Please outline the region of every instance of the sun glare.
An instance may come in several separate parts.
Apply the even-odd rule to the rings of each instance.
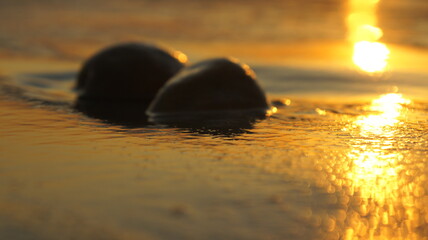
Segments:
[[[397,177],[399,169],[397,165],[402,156],[396,153],[386,153],[382,151],[377,151],[375,145],[364,149],[355,149],[348,154],[348,157],[353,160],[353,170],[348,173],[348,178],[353,179],[354,186],[358,188],[362,197],[375,199],[378,202],[384,202],[398,187],[398,181]]]
[[[357,117],[351,117],[350,126],[343,129],[353,136],[349,142],[350,148],[347,157],[349,164],[340,164],[346,167],[345,176],[349,181],[349,188],[353,196],[351,201],[349,217],[350,221],[346,221],[346,239],[420,239],[410,231],[405,232],[409,229],[415,229],[420,226],[419,215],[415,217],[413,213],[419,196],[414,191],[421,191],[417,186],[418,179],[411,177],[409,172],[414,169],[413,164],[409,164],[406,152],[402,150],[401,145],[407,141],[402,139],[406,134],[406,121],[402,121],[408,114],[407,108],[411,101],[398,93],[388,93],[378,97],[362,108],[363,114]],[[399,223],[408,221],[404,226]],[[395,237],[395,233],[402,234]]]
[[[398,118],[403,114],[403,105],[407,105],[411,103],[410,100],[403,97],[402,94],[396,93],[391,93],[382,95],[378,98],[372,101],[371,105],[364,110],[373,111],[374,113],[367,116],[362,116],[355,121],[355,125],[359,126],[363,133],[378,134],[387,134],[388,132],[384,128],[389,126],[390,127],[395,125],[399,122]]]
[[[382,72],[387,68],[390,51],[386,45],[378,41],[383,35],[382,30],[376,26],[377,22],[376,15],[376,8],[379,1],[377,0],[349,0],[349,13],[347,21],[348,27],[348,38],[353,44],[353,60],[354,64],[364,71],[370,73]]]
[[[361,137],[353,139],[353,149],[349,152],[348,157],[352,160],[353,166],[352,170],[348,174],[348,178],[352,179],[354,186],[358,188],[362,197],[375,200],[378,203],[382,203],[398,190],[398,172],[401,168],[399,162],[403,157],[401,153],[388,150],[394,148],[394,142],[400,123],[400,118],[406,114],[404,107],[412,102],[408,99],[404,98],[402,94],[396,93],[391,93],[382,95],[375,99],[367,106],[363,108],[369,114],[357,118],[353,123],[353,128],[354,134]]]
[[[385,44],[377,42],[361,41],[354,44],[354,48],[353,61],[360,69],[369,73],[380,72],[386,68],[388,64],[387,59],[388,61],[390,51]]]

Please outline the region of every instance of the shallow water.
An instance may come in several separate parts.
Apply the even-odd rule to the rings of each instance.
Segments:
[[[84,116],[70,108],[75,95],[68,90],[75,80],[72,73],[18,76],[2,82],[3,96],[0,102],[1,142],[1,236],[7,239],[54,239],[58,237],[86,239],[177,239],[354,239],[425,239],[428,233],[427,184],[427,127],[428,104],[416,100],[409,104],[388,101],[378,109],[369,96],[373,92],[367,91],[367,97],[315,100],[297,96],[305,94],[297,93],[290,99],[271,93],[279,111],[270,117],[244,126],[227,129],[192,127],[179,128],[153,124],[142,126],[117,125]],[[271,76],[271,82],[263,82],[267,89],[276,80]],[[266,76],[275,72],[266,70]]]
[[[415,1],[382,1],[383,10],[379,14],[387,41],[402,45],[392,46],[391,68],[382,74],[366,74],[350,66],[348,56],[344,25],[336,19],[345,17],[344,4],[337,1],[311,1],[306,5],[291,1],[276,1],[271,5],[243,1],[210,2],[209,7],[189,0],[182,4],[174,4],[169,1],[128,1],[126,5],[108,1],[100,5],[98,1],[47,1],[1,3],[0,64],[0,211],[0,239],[332,239],[428,239],[428,164],[426,156],[428,148],[427,54],[424,48],[415,49],[410,46],[426,46],[425,14],[412,14],[423,12],[427,4]],[[72,109],[75,95],[71,90],[81,62],[95,50],[114,42],[142,39],[154,40],[178,47],[187,53],[192,60],[229,53],[248,61],[278,112],[267,118],[227,127],[171,126],[156,123],[124,124],[89,117]],[[204,18],[192,28],[185,24]],[[406,28],[393,23],[412,23]],[[398,21],[396,16],[405,17],[406,21]]]

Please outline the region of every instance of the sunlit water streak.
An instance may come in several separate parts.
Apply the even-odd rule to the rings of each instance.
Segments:
[[[401,94],[395,94],[391,93],[391,94],[382,95],[382,96],[372,101],[371,105],[365,108],[366,111],[373,111],[374,113],[367,116],[363,116],[358,118],[355,123],[360,129],[362,135],[372,134],[386,136],[390,136],[395,133],[390,129],[387,132],[385,129],[389,128],[393,129],[395,125],[399,124],[400,122],[398,118],[405,116],[405,109],[403,109],[403,105],[408,105],[411,101],[407,99],[403,98]]]
[[[348,214],[345,226],[345,239],[418,239],[427,233],[427,223],[428,217],[425,210],[419,213],[420,205],[427,198],[420,198],[421,192],[425,193],[425,177],[421,178],[415,175],[409,178],[408,173],[415,163],[406,151],[399,150],[404,138],[408,137],[407,121],[408,107],[412,102],[408,99],[404,98],[401,94],[394,93],[383,95],[373,100],[371,104],[362,108],[368,114],[359,116],[349,122],[349,126],[342,130],[351,133],[353,137],[350,141],[350,149],[347,157],[350,162],[343,174],[344,178],[350,180],[349,186],[353,188],[351,198],[359,202]]]
[[[396,143],[400,133],[400,117],[406,114],[404,107],[412,102],[404,97],[400,94],[392,93],[383,95],[378,98],[373,100],[369,106],[364,107],[364,111],[369,111],[369,116],[360,116],[355,120],[351,129],[356,130],[356,137],[361,137],[351,142],[354,147],[350,152],[348,156],[353,160],[353,171],[348,174],[348,177],[353,180],[355,186],[360,189],[361,196],[365,198],[371,198],[378,202],[385,202],[385,199],[390,198],[394,192],[398,189],[398,173],[401,168],[400,163],[403,158],[402,153],[395,151],[391,151]]]

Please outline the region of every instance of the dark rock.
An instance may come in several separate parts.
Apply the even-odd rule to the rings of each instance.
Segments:
[[[150,45],[138,43],[127,43],[110,47],[103,50],[92,57],[84,64],[78,76],[78,80],[75,88],[78,93],[78,98],[74,108],[80,111],[91,117],[99,118],[117,123],[139,123],[144,122],[147,118],[145,112],[147,108],[156,95],[159,89],[174,75],[183,67],[187,58],[184,54],[175,51],[168,52],[157,47]]]
[[[217,114],[221,117],[228,118],[235,117],[240,117],[255,113],[264,116],[269,107],[264,93],[256,81],[254,72],[247,66],[231,59],[221,58],[201,62],[185,68],[165,84],[149,107],[147,113],[151,119],[168,118],[172,120],[188,120],[195,119],[196,115],[204,119],[208,119]]]
[[[139,43],[127,43],[113,46],[105,49],[90,58],[84,65],[78,76],[76,88],[79,100],[102,102],[136,102],[149,104],[166,81],[174,75],[184,66],[185,56],[178,52],[168,52],[155,46]]]

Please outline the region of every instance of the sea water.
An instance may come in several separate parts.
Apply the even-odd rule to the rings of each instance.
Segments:
[[[393,35],[389,41],[397,45],[391,52],[410,61],[391,60],[396,66],[382,73],[369,74],[342,63],[347,61],[347,44],[337,40],[345,37],[345,26],[339,20],[347,14],[341,1],[310,1],[304,5],[296,1],[274,1],[270,4],[253,1],[213,1],[209,3],[194,1],[129,1],[119,4],[112,1],[50,1],[1,3],[2,30],[0,37],[1,54],[0,141],[0,239],[347,239],[428,239],[428,164],[426,155],[428,148],[428,103],[426,99],[427,83],[425,39],[423,10],[427,6],[416,1],[392,1],[379,10],[380,17]],[[89,117],[73,109],[75,94],[72,90],[80,64],[96,50],[106,45],[121,41],[138,41],[147,39],[178,47],[189,54],[190,61],[229,53],[244,60],[253,68],[276,111],[267,118],[228,128],[211,126],[180,126],[151,123],[123,124]],[[398,6],[404,9],[400,13],[413,27],[395,29],[390,16]],[[413,40],[402,38],[403,33],[411,35]],[[408,16],[413,11],[422,17]]]

